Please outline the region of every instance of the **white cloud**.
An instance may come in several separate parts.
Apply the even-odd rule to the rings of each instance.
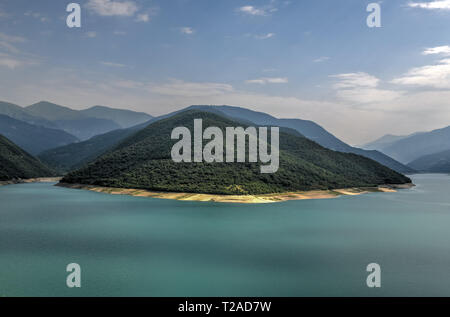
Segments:
[[[435,88],[442,89],[450,89],[450,59],[441,59],[437,64],[433,65],[428,65],[420,67],[413,68],[406,73],[402,76],[391,81],[395,84],[418,86]]]
[[[36,98],[49,100],[78,109],[84,109],[86,105],[106,104],[112,107],[129,109],[146,112],[153,115],[162,115],[194,104],[213,105],[234,105],[268,113],[278,117],[311,120],[319,124],[344,141],[353,144],[362,144],[386,133],[405,134],[416,132],[418,126],[423,130],[430,130],[447,125],[450,121],[450,91],[429,91],[411,92],[389,102],[383,101],[360,107],[356,107],[345,100],[341,101],[335,98],[331,101],[308,99],[300,97],[274,95],[235,90],[229,85],[221,83],[195,83],[179,81],[164,83],[152,83],[135,81],[108,75],[102,72],[92,78],[92,72],[79,69],[58,72],[47,68],[24,77],[18,82],[13,81],[7,76],[0,76],[0,94],[3,98],[19,104],[29,104],[36,102]]]
[[[138,14],[136,18],[136,21],[139,22],[147,22],[151,19],[150,18],[148,13],[143,13],[145,14]]]
[[[427,48],[422,54],[425,55],[450,55],[450,46],[446,45],[447,46],[440,46],[431,48]]]
[[[195,31],[193,28],[189,27],[182,27],[181,26],[180,31],[182,34],[186,34],[190,35],[196,32]]]
[[[48,22],[49,20],[49,18],[48,18],[42,14],[38,12],[30,11],[28,11],[24,13],[25,16],[29,16],[37,19],[41,21],[42,22]]]
[[[103,66],[114,67],[121,68],[126,67],[126,65],[118,63],[109,62],[105,61],[101,61],[100,64],[105,65]]]
[[[403,92],[398,91],[388,90],[369,88],[360,88],[358,89],[350,89],[338,90],[337,93],[338,98],[351,103],[364,105],[376,103],[387,103],[392,101],[402,96]]]
[[[268,77],[262,77],[264,78],[260,78],[246,81],[247,84],[258,84],[262,85],[269,84],[284,84],[289,82],[288,79],[288,78]]]
[[[5,42],[18,43],[23,43],[27,40],[25,38],[18,36],[11,36],[4,33],[0,32],[0,40],[7,41]]]
[[[97,14],[103,16],[133,16],[138,10],[137,4],[133,1],[124,1],[102,0],[89,0],[86,6],[88,9]]]
[[[204,82],[206,83],[186,82],[178,80],[174,80],[170,83],[166,84],[150,85],[150,91],[162,95],[174,96],[197,97],[203,97],[207,96],[220,95],[229,92],[233,91],[233,87],[229,84],[217,83],[212,83]]]
[[[237,8],[237,11],[241,13],[253,16],[267,16],[271,14],[272,13],[277,11],[277,8],[274,7],[270,5],[268,6],[261,7],[249,6],[244,6]]]
[[[6,67],[10,69],[15,69],[19,67],[28,66],[37,64],[37,62],[32,60],[22,58],[3,53],[0,52],[0,67]]]
[[[19,52],[20,54],[20,50],[10,43],[5,41],[0,40],[0,48],[2,48],[12,53],[18,54]]]
[[[258,39],[262,40],[271,38],[275,36],[277,34],[273,33],[269,33],[265,34],[257,35],[253,36],[257,39]]]
[[[363,72],[356,73],[348,73],[329,76],[335,78],[339,80],[333,87],[336,89],[349,89],[365,87],[369,88],[373,88],[378,86],[380,80],[375,77]]]
[[[90,32],[86,32],[85,35],[89,38],[93,38],[97,37],[97,33],[93,31],[88,31]]]
[[[5,67],[11,69],[15,69],[19,67],[38,64],[37,61],[33,60],[30,54],[25,54],[15,46],[26,42],[25,38],[18,36],[13,36],[0,32],[0,67]]]
[[[314,60],[313,62],[318,63],[324,62],[330,60],[330,57],[325,56],[321,56],[323,57],[320,57]]]
[[[431,10],[450,10],[450,0],[435,0],[437,1],[425,2],[412,2],[408,4],[409,7],[426,9]]]
[[[371,75],[363,72],[356,73],[348,73],[329,76],[339,80],[332,86],[336,90],[336,94],[339,99],[356,104],[361,104],[365,105],[367,104],[391,102],[403,95],[402,91],[387,90],[378,88],[380,81],[377,77]]]

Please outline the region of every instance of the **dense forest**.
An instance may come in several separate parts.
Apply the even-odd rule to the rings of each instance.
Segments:
[[[260,163],[176,163],[172,161],[170,154],[172,146],[178,141],[170,139],[172,128],[184,126],[193,131],[193,119],[203,119],[203,130],[210,126],[220,127],[224,132],[226,127],[242,126],[242,123],[231,120],[216,114],[192,110],[154,123],[124,140],[111,151],[105,154],[89,165],[66,175],[61,182],[96,185],[110,187],[134,188],[163,191],[221,194],[257,194],[320,189],[330,189],[350,187],[375,186],[382,184],[396,184],[410,182],[410,179],[376,162],[361,156],[329,150],[306,138],[284,131],[280,131],[280,168],[275,174],[260,174]]]
[[[50,169],[45,166],[38,160],[20,148],[2,135],[0,135],[0,181],[5,181],[17,179],[24,179],[42,177],[54,176],[54,173]]]

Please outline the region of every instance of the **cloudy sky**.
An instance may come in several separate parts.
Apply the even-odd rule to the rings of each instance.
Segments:
[[[225,104],[242,106],[266,112],[279,117],[294,117],[313,120],[348,143],[360,144],[388,133],[403,134],[434,129],[450,125],[450,0],[427,1],[381,0],[382,28],[368,28],[366,6],[373,1],[355,0],[289,0],[78,0],[82,8],[82,27],[69,29],[66,25],[66,6],[71,1],[49,0],[1,0],[0,5],[0,99],[25,106],[41,100],[46,100],[80,109],[97,104],[146,112],[153,115],[159,115],[193,104]]]

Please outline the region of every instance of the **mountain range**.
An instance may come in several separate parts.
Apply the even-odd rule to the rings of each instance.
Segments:
[[[190,106],[190,107],[151,119],[146,124],[171,117],[185,111],[194,110],[198,110],[210,112],[249,124],[277,126],[292,129],[311,140],[329,149],[341,152],[358,154],[374,160],[388,167],[401,173],[412,173],[414,170],[392,159],[386,155],[378,151],[369,151],[352,147],[337,138],[317,124],[311,121],[296,119],[278,119],[267,114],[250,110],[244,108],[228,106]],[[53,167],[61,171],[68,171],[74,167],[78,167],[83,164],[87,163],[108,149],[104,144],[112,145],[124,139],[128,134],[126,128],[122,133],[110,132],[87,141],[72,145],[70,145],[48,151],[39,156],[41,160]],[[145,124],[130,128],[134,131],[144,127]]]
[[[197,109],[205,111],[218,111],[231,118],[236,119],[245,120],[257,125],[266,125],[284,127],[294,129],[310,140],[314,141],[322,146],[332,150],[347,153],[354,153],[374,160],[388,167],[401,173],[413,173],[414,170],[378,151],[370,151],[350,146],[334,136],[319,125],[312,121],[297,119],[279,119],[267,114],[239,107],[225,106],[192,106],[187,109]]]
[[[62,130],[74,136],[81,141],[89,139],[94,136],[106,133],[114,130],[126,128],[148,121],[153,117],[151,115],[125,110],[115,109],[102,106],[96,106],[83,110],[74,110],[67,107],[44,101],[23,108],[17,105],[5,102],[0,102],[0,114],[31,124],[49,128]]]
[[[405,136],[386,136],[380,139],[374,141],[363,146],[365,148],[375,148],[380,151],[405,164],[412,168],[422,172],[445,172],[445,169],[439,168],[439,166],[443,167],[442,163],[446,160],[447,151],[450,150],[450,126],[444,128],[426,132],[420,132]]]
[[[422,172],[433,173],[450,173],[450,149],[445,151],[436,153],[428,155],[423,156],[413,161],[408,164],[410,167]]]
[[[70,144],[79,141],[76,137],[64,131],[33,124],[18,120],[5,115],[0,115],[0,134],[4,136],[19,146],[30,154],[36,155],[45,150]]]
[[[146,127],[126,138],[113,148],[83,168],[70,172],[63,178],[62,182],[126,188],[133,188],[164,191],[209,193],[216,194],[257,194],[304,190],[373,186],[384,184],[409,183],[410,179],[370,159],[358,155],[330,150],[290,129],[282,129],[280,133],[280,169],[275,174],[261,174],[258,163],[175,163],[171,158],[171,148],[176,141],[170,139],[172,128],[183,126],[193,130],[194,119],[202,119],[204,128],[211,126],[218,127],[223,131],[230,126],[243,126],[243,122],[234,120],[211,112],[196,110],[187,110],[153,122]]]

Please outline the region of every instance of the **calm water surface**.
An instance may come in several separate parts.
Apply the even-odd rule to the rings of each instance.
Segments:
[[[0,187],[0,296],[395,296],[450,296],[450,175],[414,175],[413,180],[417,187],[395,193],[380,193],[326,200],[293,201],[266,205],[247,205],[175,201],[112,195],[56,187],[51,184],[25,184]],[[80,263],[82,270],[82,287],[78,289],[67,289],[65,265],[73,262]],[[366,267],[372,261],[382,266],[382,289],[368,289],[365,282],[367,276]]]

